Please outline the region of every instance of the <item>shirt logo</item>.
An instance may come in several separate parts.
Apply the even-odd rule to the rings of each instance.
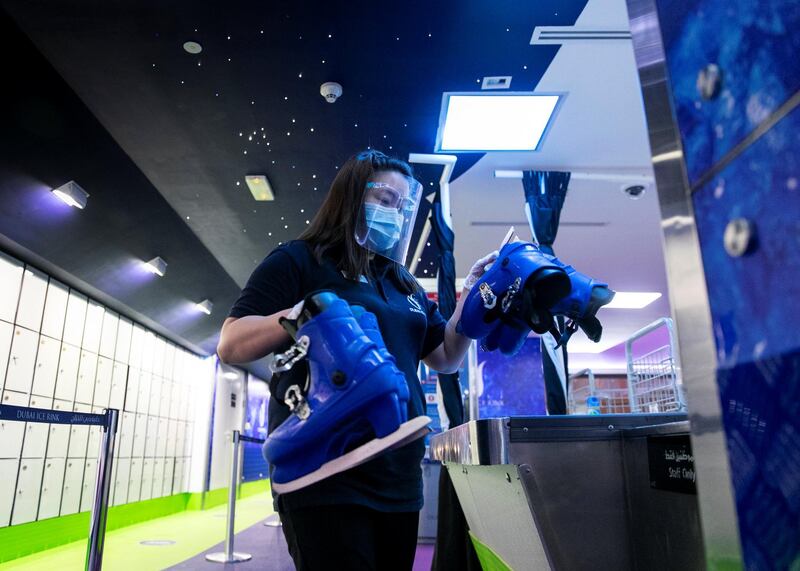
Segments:
[[[423,315],[426,315],[421,306],[419,302],[414,296],[413,294],[408,294],[407,298],[410,304],[409,311],[419,313]]]

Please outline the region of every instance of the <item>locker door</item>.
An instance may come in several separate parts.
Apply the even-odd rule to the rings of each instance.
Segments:
[[[66,461],[66,466],[60,516],[77,513],[79,509],[85,464],[84,458],[68,458]]]
[[[70,434],[68,452],[68,457],[84,459],[87,455],[87,449],[89,434],[89,426],[72,425],[70,428]],[[91,407],[81,404],[76,403],[74,407],[74,412],[91,413]]]
[[[174,381],[175,345],[167,341],[166,346],[164,359],[163,376],[170,381]]]
[[[17,487],[12,515],[12,525],[30,522],[36,519],[40,496],[44,459],[23,459],[21,462]]]
[[[170,407],[168,417],[173,419],[177,419],[180,417],[181,395],[181,385],[176,382],[172,382],[172,393],[170,397]]]
[[[180,421],[177,426],[176,443],[176,456],[181,457],[186,456],[185,443],[186,424],[184,421]]]
[[[135,414],[128,412],[123,412],[121,416],[120,427],[118,435],[118,444],[119,458],[130,458],[132,452],[134,431],[135,429]]]
[[[39,507],[38,519],[40,520],[58,516],[62,494],[66,461],[66,458],[49,458],[45,460],[41,497]]]
[[[82,350],[80,352],[80,362],[77,383],[77,387],[74,398],[76,403],[88,404],[92,404],[95,390],[95,380],[97,375],[98,355]]]
[[[40,331],[46,295],[48,278],[47,275],[29,267],[24,272],[20,297],[16,318],[16,324],[34,331]]]
[[[4,419],[0,419],[0,458],[19,458],[21,453],[24,428],[26,423]],[[28,406],[29,396],[25,394],[5,391],[1,401],[3,405]]]
[[[161,394],[163,379],[154,375],[151,378],[151,382],[149,395],[148,414],[154,416],[158,416],[160,410]]]
[[[9,323],[0,320],[0,389],[4,386],[9,358],[11,344],[13,336],[14,326]]]
[[[101,407],[108,407],[111,385],[111,380],[113,372],[113,361],[107,357],[100,356],[98,360],[97,367],[96,381],[94,391],[94,405]]]
[[[147,420],[147,430],[145,438],[145,445],[144,456],[147,458],[151,458],[155,456],[155,452],[157,437],[158,421],[157,417],[148,415]]]
[[[89,300],[86,316],[85,326],[83,334],[83,340],[80,347],[91,353],[97,353],[99,349],[103,321],[105,312],[105,308],[101,305]]]
[[[151,377],[150,373],[143,370],[140,370],[137,400],[137,412],[147,414],[150,400]]]
[[[167,443],[168,419],[161,417],[158,420],[158,429],[157,442],[155,456],[158,457],[164,457],[166,452]]]
[[[89,434],[87,448],[87,453],[86,455],[87,459],[97,459],[99,455],[100,445],[103,432],[102,427],[96,426],[91,426],[89,429]],[[101,409],[94,409],[93,412],[97,414],[103,413]]]
[[[133,448],[131,456],[134,458],[140,458],[144,456],[144,451],[146,439],[147,427],[147,414],[137,414],[136,417],[135,428],[133,436]]]
[[[101,335],[100,349],[99,353],[102,355],[113,359],[115,349],[119,319],[118,315],[107,310],[104,315],[103,324]]]
[[[80,351],[76,348],[67,344],[61,344],[60,356],[56,381],[55,398],[61,400],[74,401],[75,396],[77,379],[80,356]]]
[[[14,322],[22,280],[24,264],[0,251],[0,319],[10,323]]]
[[[144,338],[144,329],[138,325],[134,324],[132,328],[131,341],[129,357],[129,365],[137,370],[141,368],[141,363]]]
[[[92,459],[87,459],[85,466],[80,506],[80,512],[92,510],[94,498],[96,475],[96,460]]]
[[[171,399],[173,391],[173,383],[162,377],[161,397],[160,397],[158,414],[160,417],[167,418],[171,416],[170,411],[172,404]]]
[[[12,507],[14,498],[17,475],[19,463],[18,459],[0,459],[0,528],[10,525]]]
[[[173,494],[182,493],[186,491],[186,487],[184,482],[186,471],[186,458],[177,458],[176,463],[175,474],[173,478]]]
[[[54,394],[59,361],[60,343],[45,336],[39,337],[39,344],[32,389],[31,394],[52,398]]]
[[[153,478],[154,458],[145,458],[143,461],[143,466],[141,478],[141,489],[139,498],[142,500],[150,499],[152,496],[152,484]]]
[[[120,317],[115,350],[114,360],[118,362],[127,364],[129,360],[130,346],[132,331],[132,323],[128,320]]]
[[[141,362],[141,369],[149,373],[153,373],[153,356],[155,340],[155,335],[149,331],[145,331],[144,335]]]
[[[36,354],[38,347],[38,333],[19,327],[15,327],[11,347],[6,378],[5,389],[25,393],[29,393],[31,389],[36,360]]]
[[[68,288],[63,284],[52,279],[48,283],[47,293],[42,322],[41,333],[55,339],[61,340],[63,331],[68,297]]]
[[[123,363],[118,362],[114,362],[113,367],[109,404],[109,408],[113,408],[119,410],[123,410],[126,392],[126,384],[128,373],[128,366]]]
[[[177,426],[178,421],[173,419],[169,419],[168,424],[167,436],[167,440],[165,454],[166,457],[172,457],[176,456],[176,448]]]
[[[30,459],[35,458],[44,458],[46,449],[49,429],[49,424],[41,423],[26,423],[22,457]],[[36,396],[32,396],[30,402],[30,406],[34,408],[52,409],[52,399]]]
[[[164,467],[163,484],[161,492],[161,496],[167,496],[173,494],[172,489],[174,473],[175,458],[166,458],[164,461]]]
[[[69,292],[63,337],[63,341],[78,347],[82,346],[82,341],[87,309],[87,305],[88,301],[86,297],[74,291]]]
[[[127,500],[130,476],[130,468],[131,460],[126,458],[120,458],[115,466],[115,478],[113,483],[114,487],[113,505],[120,505],[126,503]]]
[[[154,374],[160,377],[164,377],[164,361],[166,349],[166,344],[163,338],[156,337],[155,342],[153,360],[153,370]]]
[[[128,503],[135,502],[140,500],[143,464],[143,460],[140,458],[135,458],[131,460],[130,476],[128,492]]]
[[[49,436],[47,446],[47,458],[67,458],[69,436],[71,429],[71,425],[61,425],[53,424],[49,426]],[[73,408],[73,403],[68,401],[53,400],[53,409],[60,411],[71,411]]]
[[[164,471],[164,462],[163,458],[156,458],[153,462],[154,466],[153,473],[153,479],[151,497],[154,498],[161,497],[163,493]]]

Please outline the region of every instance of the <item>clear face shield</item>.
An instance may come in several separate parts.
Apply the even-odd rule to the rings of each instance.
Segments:
[[[422,192],[422,185],[416,180],[394,171],[382,171],[375,174],[367,185],[356,225],[355,237],[358,244],[370,251],[404,265]]]

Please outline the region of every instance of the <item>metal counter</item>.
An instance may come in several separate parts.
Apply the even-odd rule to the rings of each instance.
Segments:
[[[443,462],[448,469],[472,533],[517,571],[549,569],[574,571],[587,570],[687,570],[704,568],[704,558],[693,474],[688,422],[685,414],[515,417],[472,421],[431,438],[431,457]]]

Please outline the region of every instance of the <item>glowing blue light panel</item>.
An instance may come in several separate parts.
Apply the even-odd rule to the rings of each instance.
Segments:
[[[436,152],[526,151],[537,150],[544,134],[558,106],[561,96],[557,94],[510,93],[500,94],[468,93],[444,93],[436,146]]]

